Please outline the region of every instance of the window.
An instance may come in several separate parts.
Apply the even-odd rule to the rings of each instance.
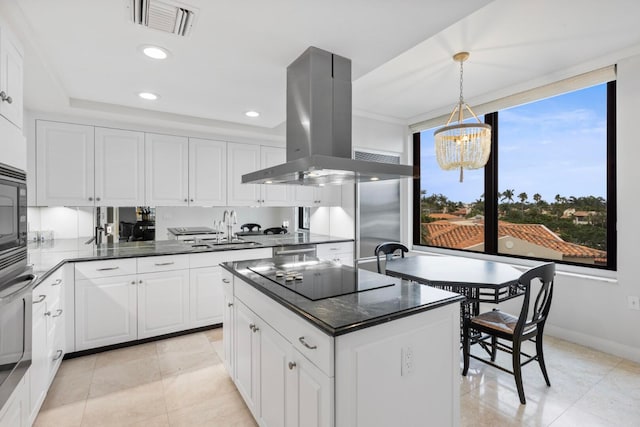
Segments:
[[[615,81],[586,88],[487,114],[484,119],[493,126],[493,147],[490,159],[485,169],[465,171],[464,183],[458,183],[458,173],[439,170],[433,148],[433,128],[414,134],[414,149],[421,173],[419,184],[414,186],[414,244],[527,258],[615,269]]]

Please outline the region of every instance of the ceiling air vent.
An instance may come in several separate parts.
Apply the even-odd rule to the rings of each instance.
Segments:
[[[130,16],[133,22],[137,24],[158,30],[182,36],[188,36],[195,21],[195,9],[185,7],[185,6],[169,0],[131,0],[128,4]]]

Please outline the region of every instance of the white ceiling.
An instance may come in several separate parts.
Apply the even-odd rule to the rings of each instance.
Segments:
[[[628,53],[640,53],[640,26],[636,22],[640,12],[640,1],[634,0],[473,0],[461,1],[439,0],[244,0],[240,1],[184,0],[200,11],[191,35],[184,38],[136,26],[127,20],[126,0],[15,0],[0,7],[0,12],[13,23],[25,42],[25,106],[31,110],[68,111],[70,99],[80,108],[106,104],[126,107],[129,115],[143,109],[226,122],[273,128],[285,120],[286,67],[311,44],[352,59],[355,111],[394,119],[409,123],[428,116],[443,114],[458,98],[458,67],[450,58],[456,51],[469,50],[472,55],[465,65],[465,97],[471,101],[484,101],[503,90],[521,90],[613,63]],[[144,44],[162,45],[172,53],[169,60],[158,62],[143,57],[137,49]],[[136,92],[153,91],[162,96],[158,102],[138,100]],[[243,113],[251,108],[263,113],[259,119],[248,119]]]

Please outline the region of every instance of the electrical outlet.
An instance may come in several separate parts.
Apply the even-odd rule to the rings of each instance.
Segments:
[[[628,296],[628,308],[634,310],[640,310],[640,298],[637,296]]]
[[[406,376],[412,374],[414,370],[415,364],[413,350],[411,346],[407,346],[402,348],[401,355],[401,376]]]

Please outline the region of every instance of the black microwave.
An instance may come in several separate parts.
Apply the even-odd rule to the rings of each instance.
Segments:
[[[0,163],[0,278],[12,275],[23,270],[26,266],[27,254],[27,198],[26,173],[19,169]]]

